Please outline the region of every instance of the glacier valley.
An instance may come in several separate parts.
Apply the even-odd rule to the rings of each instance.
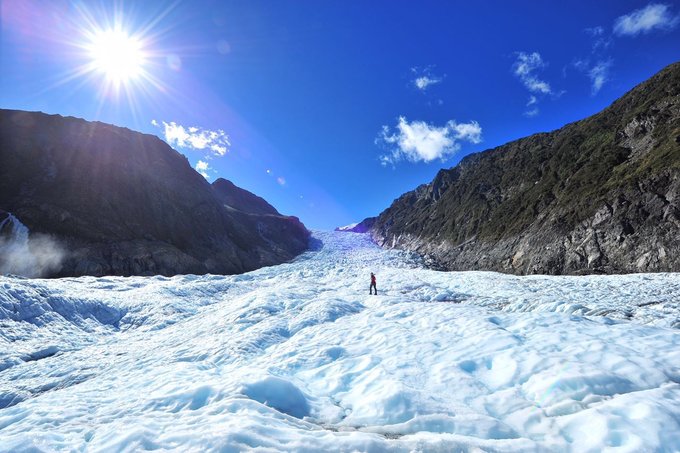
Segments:
[[[426,269],[417,255],[378,248],[365,234],[314,232],[314,247],[292,262],[235,276],[119,277],[88,277],[47,280],[0,276],[0,451],[246,451],[517,451],[680,451],[680,274],[564,277],[538,276],[519,277],[488,272],[440,272]],[[377,275],[379,296],[369,295],[370,271]]]

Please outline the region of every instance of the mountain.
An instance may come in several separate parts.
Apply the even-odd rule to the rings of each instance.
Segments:
[[[191,273],[238,273],[289,260],[307,248],[309,233],[297,218],[282,216],[262,199],[222,179],[211,185],[191,167],[187,159],[157,137],[102,123],[35,112],[0,110],[0,209],[13,215],[15,223],[19,222],[27,227],[33,237],[52,238],[54,245],[64,252],[60,264],[47,272],[47,276],[180,274]],[[28,245],[26,249],[37,252],[46,248]]]
[[[354,223],[349,225],[335,228],[335,231],[351,232],[358,233],[365,233],[369,231],[373,225],[377,217],[369,217],[358,223]]]
[[[280,216],[277,210],[262,198],[254,194],[235,185],[230,181],[219,177],[212,185],[214,191],[218,198],[225,206],[248,213]]]
[[[560,274],[680,271],[680,63],[674,63],[633,89],[600,113],[548,133],[539,133],[465,158],[454,168],[441,170],[431,182],[401,196],[376,219],[369,231],[380,245],[417,251],[447,270],[491,270],[519,274]]]

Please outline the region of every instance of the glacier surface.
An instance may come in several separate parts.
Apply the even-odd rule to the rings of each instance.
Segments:
[[[254,451],[679,451],[680,443],[680,274],[567,277],[519,277],[487,272],[439,272],[425,269],[418,257],[404,252],[379,249],[363,234],[315,232],[315,248],[292,262],[236,276],[118,277],[46,280],[0,277],[0,451]],[[377,274],[379,296],[368,295],[370,271]]]

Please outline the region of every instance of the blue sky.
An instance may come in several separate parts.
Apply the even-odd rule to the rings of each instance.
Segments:
[[[449,2],[437,1],[253,1],[91,2],[0,0],[0,107],[41,111],[107,122],[161,137],[182,153],[211,181],[222,176],[270,201],[283,213],[300,217],[309,228],[329,229],[378,214],[401,194],[431,180],[438,170],[455,165],[462,157],[537,132],[552,130],[601,110],[634,86],[680,58],[680,6],[677,2],[613,1],[554,2],[512,1]],[[112,64],[111,53],[122,53]]]

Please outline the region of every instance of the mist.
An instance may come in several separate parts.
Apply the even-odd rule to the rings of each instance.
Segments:
[[[27,227],[20,222],[17,218],[10,214],[0,225],[0,274],[4,275],[9,274],[33,278],[45,277],[52,275],[60,270],[63,261],[67,254],[65,248],[49,235],[30,233]]]

